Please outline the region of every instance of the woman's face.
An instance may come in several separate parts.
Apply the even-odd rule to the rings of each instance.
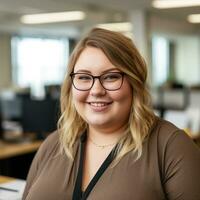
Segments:
[[[95,79],[94,85],[90,90],[86,91],[81,91],[77,90],[73,85],[72,87],[72,99],[76,109],[79,114],[87,123],[91,127],[97,129],[105,130],[110,132],[115,131],[123,127],[127,122],[129,117],[132,101],[132,89],[125,74],[123,81],[123,83],[120,89],[113,91],[111,91],[104,89],[98,79]],[[120,72],[108,59],[101,49],[93,47],[86,47],[81,54],[78,59],[75,65],[74,69],[74,73],[85,73],[90,74],[94,76],[98,76],[110,72]]]

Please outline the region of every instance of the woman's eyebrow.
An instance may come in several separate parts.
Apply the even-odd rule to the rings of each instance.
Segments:
[[[114,71],[119,71],[119,69],[115,68],[109,68],[111,69],[107,69],[101,72],[101,74],[103,74],[107,72],[113,71],[116,70]],[[75,72],[77,73],[87,73],[91,74],[92,72],[88,70],[82,69],[80,69]]]
[[[91,73],[91,71],[82,69],[80,69],[75,72],[76,73]]]
[[[112,68],[102,71],[102,74],[107,72],[114,71],[119,71],[119,69],[117,68]]]

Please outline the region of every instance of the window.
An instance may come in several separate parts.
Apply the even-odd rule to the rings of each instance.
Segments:
[[[42,38],[20,37],[13,37],[11,42],[12,52],[12,74],[13,82],[17,85],[21,87],[42,87],[49,84],[58,84],[62,82],[65,73],[69,55],[69,39],[56,39]]]
[[[166,82],[169,74],[169,43],[167,39],[163,37],[155,36],[154,36],[152,40],[152,60],[153,74],[152,72],[153,78],[153,85],[155,86],[159,86]]]

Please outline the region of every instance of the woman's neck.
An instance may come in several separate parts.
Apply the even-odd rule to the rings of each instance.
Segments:
[[[122,138],[125,133],[126,127],[128,126],[124,126],[119,128],[115,130],[110,128],[111,129],[99,129],[92,127],[89,126],[88,131],[88,138],[89,138],[93,141],[100,145],[102,144],[103,145],[114,143],[116,142],[116,143]]]

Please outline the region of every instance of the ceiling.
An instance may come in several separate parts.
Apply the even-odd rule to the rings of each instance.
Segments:
[[[163,10],[158,10],[151,7],[151,0],[0,0],[0,32],[5,32],[27,34],[56,34],[67,35],[76,37],[82,31],[89,27],[99,23],[127,21],[129,21],[129,14],[135,10],[140,9],[147,11],[151,15],[167,18],[173,20],[177,20],[186,21],[187,15],[200,12],[200,7],[190,8],[169,9]],[[20,23],[19,19],[21,15],[26,14],[31,14],[49,12],[58,12],[69,11],[76,10],[86,11],[86,17],[85,21],[68,22],[56,23],[37,25],[25,25]]]

